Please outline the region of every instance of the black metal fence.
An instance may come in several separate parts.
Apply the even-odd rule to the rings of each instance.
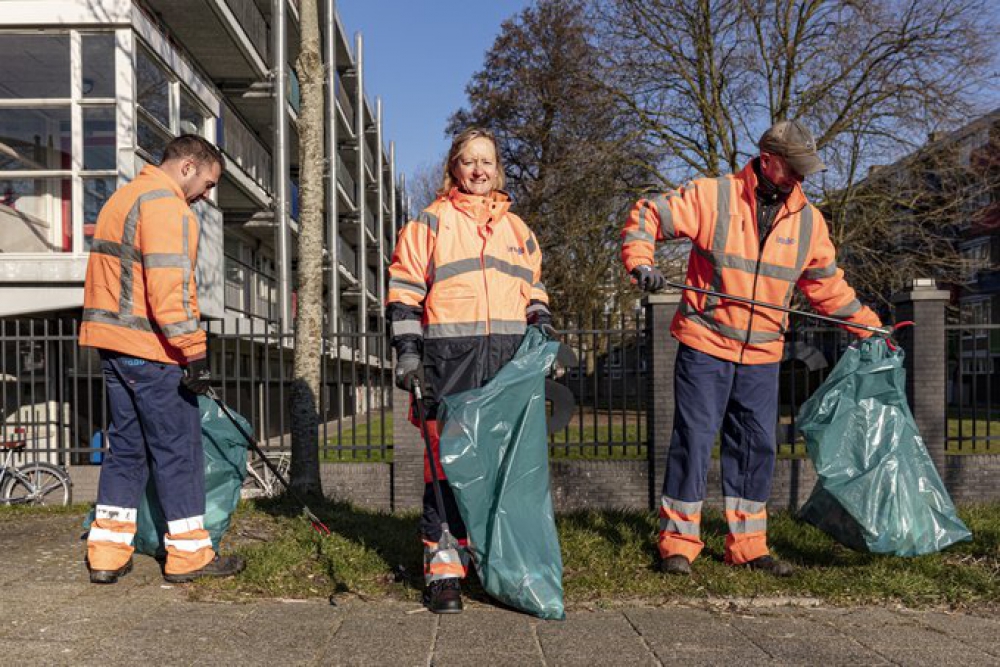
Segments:
[[[81,465],[100,462],[108,411],[98,354],[77,345],[78,322],[72,319],[50,320],[0,320],[0,398],[3,408],[0,441],[26,441],[29,447],[19,456],[62,464]],[[579,363],[558,379],[573,393],[576,403],[570,425],[548,437],[552,458],[645,459],[649,455],[646,406],[650,403],[645,315],[640,311],[630,315],[589,319],[567,318],[558,323],[561,339],[576,351]],[[392,456],[394,426],[392,416],[391,354],[385,334],[344,332],[325,337],[321,345],[320,454],[322,461],[390,461]],[[224,401],[250,421],[264,449],[290,451],[290,402],[294,360],[292,333],[281,333],[273,323],[257,318],[211,322],[209,337],[210,364]],[[946,329],[947,395],[946,449],[949,454],[1000,453],[1000,376],[995,371],[1000,352],[1000,325],[947,325]],[[794,423],[799,408],[828,376],[852,338],[838,328],[796,327],[788,332],[780,376],[778,443],[781,456],[802,457],[806,450]],[[907,350],[907,354],[931,354],[935,351]]]

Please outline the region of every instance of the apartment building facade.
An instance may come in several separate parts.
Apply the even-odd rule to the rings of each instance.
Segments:
[[[238,380],[256,347],[288,348],[296,303],[296,237],[298,226],[298,84],[292,67],[300,47],[298,0],[7,0],[0,17],[0,189],[0,319],[64,320],[79,316],[88,251],[99,211],[110,195],[149,163],[157,164],[169,139],[183,133],[198,133],[220,146],[229,164],[211,198],[195,206],[202,230],[197,275],[201,310],[209,331],[222,337],[255,338],[235,352],[217,346],[212,353],[214,370]],[[383,137],[381,99],[370,102],[364,86],[364,43],[360,34],[348,40],[332,0],[319,0],[326,79],[326,170],[324,294],[327,332],[368,335],[384,333],[381,303],[395,234],[405,215],[406,197],[396,178],[394,146]],[[2,378],[5,388],[19,387],[4,407],[6,424],[39,421],[33,413],[44,412],[44,421],[71,421],[69,402],[41,406],[28,397],[33,381],[23,378],[20,365]],[[365,351],[345,351],[351,362],[384,372],[389,354]],[[19,342],[12,353],[21,365],[41,354]],[[362,387],[346,389],[347,410],[358,409]]]

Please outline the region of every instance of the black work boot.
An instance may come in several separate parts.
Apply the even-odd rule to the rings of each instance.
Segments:
[[[788,577],[794,575],[795,569],[791,564],[775,558],[769,555],[765,555],[742,564],[752,570],[762,571],[777,577]]]
[[[424,602],[429,611],[439,614],[454,614],[459,613],[463,610],[460,582],[459,578],[447,578],[431,582],[425,589],[424,596]]]
[[[131,556],[128,561],[121,567],[115,570],[99,570],[89,569],[89,562],[88,565],[90,582],[96,584],[112,584],[117,583],[118,579],[129,573],[133,567],[133,561]]]
[[[188,573],[172,574],[164,574],[164,579],[171,583],[188,583],[200,578],[206,577],[221,578],[233,576],[243,571],[246,564],[240,556],[222,556],[216,555],[214,559],[200,569]]]
[[[673,555],[661,560],[660,565],[660,571],[667,574],[691,576],[691,566],[689,561],[683,555]]]

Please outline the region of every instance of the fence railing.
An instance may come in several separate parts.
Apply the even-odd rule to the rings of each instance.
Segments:
[[[224,305],[226,309],[241,314],[246,317],[273,320],[277,317],[278,297],[277,286],[275,277],[248,264],[226,253],[225,265]]]
[[[28,320],[0,320],[0,398],[3,406],[2,441],[26,441],[28,445],[21,457],[64,465],[82,465],[101,462],[103,439],[95,438],[110,422],[98,352],[78,346],[79,321],[71,319],[46,321]],[[342,332],[325,336],[320,352],[321,392],[319,399],[319,447],[321,460],[389,461],[392,452],[391,371],[385,334]],[[226,403],[249,420],[263,448],[273,451],[291,450],[290,403],[293,378],[293,334],[281,334],[273,323],[261,319],[209,322],[209,358],[216,386]]]
[[[982,324],[945,325],[946,341],[946,385],[947,415],[946,452],[956,454],[1000,453],[1000,405],[996,402],[1000,396],[1000,377],[997,373],[997,362],[1000,357],[1000,325]]]

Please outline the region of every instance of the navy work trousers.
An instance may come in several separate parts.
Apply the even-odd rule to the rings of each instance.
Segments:
[[[182,370],[180,366],[141,359],[102,350],[101,357],[110,410],[111,424],[108,433],[110,453],[103,462],[99,481],[98,504],[124,508],[138,508],[151,471],[166,521],[202,516],[205,511],[204,457],[201,437],[200,416],[196,397],[181,385]]]
[[[723,496],[765,502],[770,492],[776,453],[776,433],[779,363],[748,365],[718,359],[682,344],[677,354],[674,379],[675,401],[674,421],[663,488],[664,496],[686,502],[698,502],[705,498],[707,473],[716,436],[721,428],[721,464]]]

